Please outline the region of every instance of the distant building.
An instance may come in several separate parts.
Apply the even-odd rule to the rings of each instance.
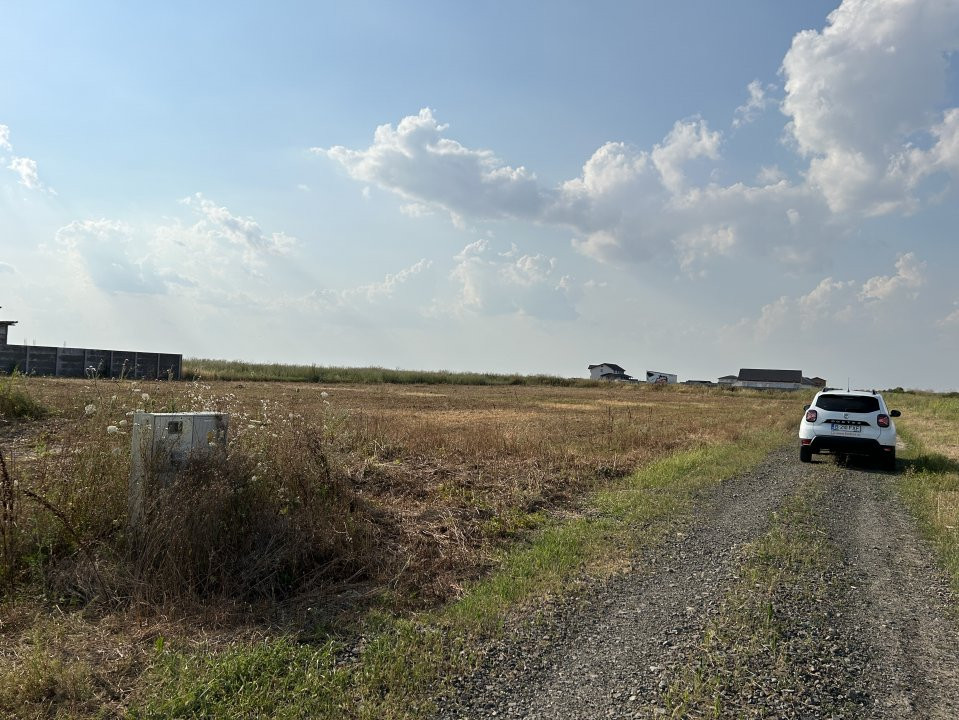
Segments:
[[[733,384],[737,381],[738,377],[737,375],[727,375],[718,378],[718,385],[725,387],[733,386]]]
[[[717,383],[707,380],[697,380],[691,379],[689,380],[685,380],[680,384],[691,386],[711,387],[715,387]]]
[[[595,380],[626,382],[639,382],[631,376],[625,373],[624,368],[614,363],[601,363],[603,364],[587,365],[591,374],[590,379]]]
[[[826,387],[826,380],[822,378],[818,377],[808,378],[803,376],[802,384],[808,386],[813,387],[822,388]]]
[[[800,390],[803,386],[803,378],[801,370],[759,369],[746,368],[740,369],[737,379],[733,383],[733,387],[776,390]]]

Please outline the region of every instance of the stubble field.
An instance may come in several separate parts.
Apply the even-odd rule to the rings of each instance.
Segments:
[[[559,528],[606,528],[595,516],[629,513],[629,525],[643,528],[686,507],[660,486],[642,491],[658,499],[620,508],[634,472],[676,458],[706,468],[716,448],[763,446],[789,436],[804,397],[677,387],[608,385],[603,387],[379,385],[325,385],[314,383],[78,381],[16,377],[3,380],[5,395],[26,397],[40,408],[37,419],[8,419],[0,427],[0,450],[5,458],[0,673],[0,708],[15,715],[40,717],[144,714],[162,717],[171,677],[192,676],[199,687],[228,663],[279,651],[284,665],[308,652],[328,684],[350,662],[376,666],[374,689],[330,689],[377,717],[373,695],[386,695],[384,657],[362,658],[374,625],[422,634],[422,614],[469,606],[477,588],[501,571],[511,552]],[[222,463],[198,463],[151,505],[143,526],[131,534],[126,518],[131,416],[135,409],[154,411],[216,410],[230,413],[230,452]],[[539,564],[575,571],[585,559],[565,549]],[[608,547],[593,553],[592,562],[617,564]],[[511,580],[506,605],[522,602]],[[607,492],[607,510],[596,511],[595,497]],[[440,653],[448,661],[448,637]]]

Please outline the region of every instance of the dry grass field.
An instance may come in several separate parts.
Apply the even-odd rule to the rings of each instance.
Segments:
[[[614,385],[595,387],[420,385],[330,385],[295,383],[86,381],[14,377],[5,379],[3,392],[42,410],[0,423],[0,451],[4,457],[0,631],[0,712],[46,717],[123,714],[142,692],[143,676],[167,642],[216,650],[288,632],[327,637],[372,611],[399,616],[449,604],[490,571],[502,552],[544,527],[585,513],[584,499],[636,470],[679,451],[733,444],[770,428],[786,433],[795,425],[804,397],[695,388]],[[230,413],[230,451],[223,462],[192,465],[170,492],[156,498],[137,533],[126,526],[131,414],[136,409],[155,411],[215,410]]]

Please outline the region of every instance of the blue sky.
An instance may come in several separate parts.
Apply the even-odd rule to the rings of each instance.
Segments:
[[[4,7],[0,41],[0,304],[18,342],[162,349],[197,356],[330,364],[584,374],[588,363],[615,361],[637,376],[652,368],[711,380],[742,367],[787,367],[856,385],[958,388],[959,314],[956,183],[959,177],[959,1],[849,0],[837,2],[523,3],[231,3],[227,4],[31,3]]]

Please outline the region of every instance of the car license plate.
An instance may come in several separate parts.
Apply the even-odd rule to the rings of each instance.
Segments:
[[[857,425],[847,425],[835,423],[831,423],[831,431],[836,432],[861,433],[861,426]]]

